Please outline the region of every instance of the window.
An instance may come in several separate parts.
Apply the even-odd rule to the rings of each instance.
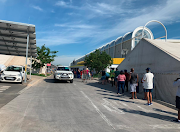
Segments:
[[[10,71],[21,72],[22,71],[22,67],[10,66],[6,68],[6,71]]]
[[[69,67],[58,67],[57,70],[66,71],[70,71]]]
[[[136,36],[135,41],[135,47],[141,39],[142,37],[142,29],[140,30],[137,32],[136,31],[135,38]],[[146,30],[144,30],[144,38],[148,38],[151,39],[151,37],[150,33]]]

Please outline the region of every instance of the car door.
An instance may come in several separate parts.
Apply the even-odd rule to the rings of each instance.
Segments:
[[[21,73],[23,80],[25,77],[25,69],[26,68],[22,67]]]

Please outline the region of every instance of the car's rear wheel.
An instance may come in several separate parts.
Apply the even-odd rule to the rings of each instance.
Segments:
[[[70,83],[73,83],[73,80],[70,80]]]

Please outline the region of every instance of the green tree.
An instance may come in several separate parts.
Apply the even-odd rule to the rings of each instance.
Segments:
[[[85,66],[92,68],[90,69],[95,69],[97,73],[99,72],[108,66],[112,64],[112,60],[111,56],[106,53],[107,52],[102,52],[102,53],[98,50],[94,51],[96,52],[90,54],[90,55],[85,57]]]
[[[32,58],[32,67],[35,69],[40,69],[40,73],[41,71],[43,66],[45,66],[45,64],[50,63],[55,60],[53,59],[56,57],[56,53],[59,51],[51,51],[50,48],[46,47],[45,44],[40,47],[37,47],[37,56],[36,58]]]

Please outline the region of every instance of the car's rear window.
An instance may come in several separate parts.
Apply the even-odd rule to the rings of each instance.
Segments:
[[[66,71],[70,71],[69,67],[58,67],[57,70]]]
[[[22,71],[22,67],[10,66],[6,68],[6,71],[10,71],[21,72]]]

